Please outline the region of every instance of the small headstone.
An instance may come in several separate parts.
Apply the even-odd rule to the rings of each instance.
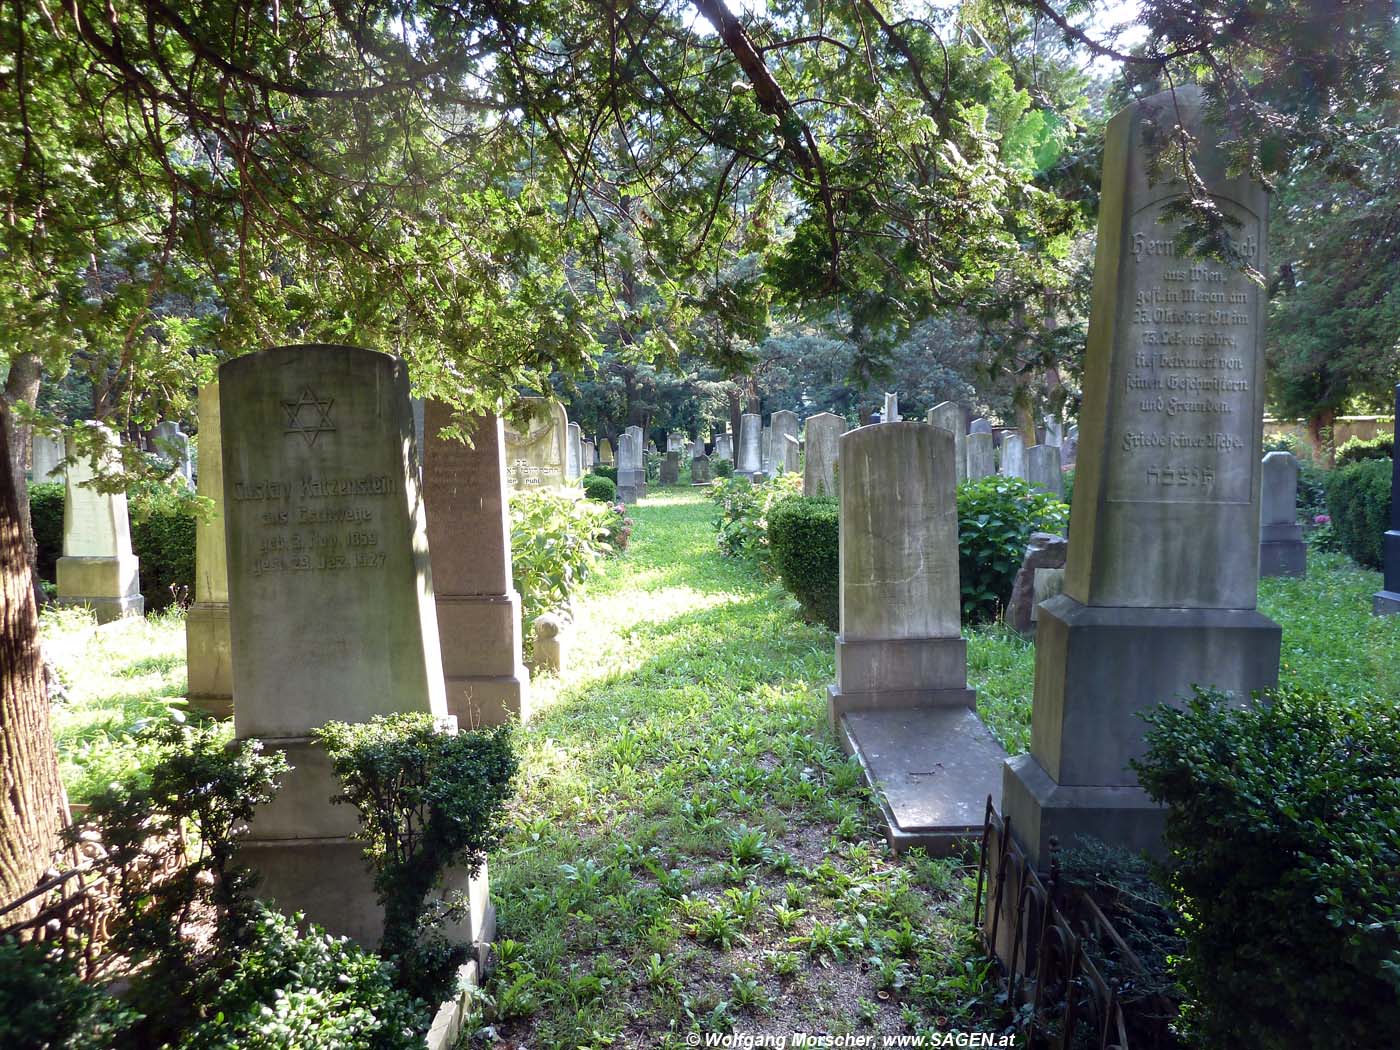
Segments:
[[[733,462],[733,445],[732,436],[728,433],[722,433],[715,436],[715,445],[714,458]]]
[[[955,456],[957,468],[957,482],[961,484],[967,477],[966,436],[966,422],[962,408],[957,403],[945,401],[930,409],[926,416],[926,422],[954,434],[955,443]]]
[[[65,445],[64,440],[34,431],[31,441],[31,467],[30,476],[34,482],[62,481],[64,476]]]
[[[692,461],[691,472],[692,485],[705,485],[710,483],[712,479],[711,461],[709,457],[702,454],[694,457]]]
[[[1045,437],[1044,444],[1056,447],[1062,446],[1063,442],[1063,425],[1058,421],[1047,418],[1044,422],[1044,429]]]
[[[586,473],[598,462],[595,445],[592,440],[584,440],[581,444],[582,466],[583,472]]]
[[[63,553],[56,565],[58,604],[91,606],[99,623],[143,614],[144,604],[139,585],[139,561],[132,551],[126,493],[103,493],[88,484],[100,473],[94,459],[82,455],[67,472],[64,514]],[[119,467],[118,437],[104,425],[89,421],[84,425],[106,434],[105,454],[99,454],[104,469]],[[78,452],[73,433],[67,436],[67,450],[70,457]]]
[[[667,436],[667,441],[666,452],[679,452],[684,448],[687,438],[683,433],[675,432],[670,432]]]
[[[679,468],[680,451],[667,451],[660,467],[660,484],[665,485],[676,485],[679,481]]]
[[[610,465],[615,463],[614,451],[611,442],[606,437],[600,440],[598,447],[598,455],[600,464]]]
[[[965,449],[967,460],[966,476],[968,480],[977,480],[995,474],[995,454],[994,435],[989,431],[977,431],[969,434],[965,440]]]
[[[799,429],[799,419],[795,412],[787,410],[781,410],[771,414],[773,451],[775,470],[787,473],[795,473],[800,466],[798,437]]]
[[[742,415],[741,422],[739,457],[736,472],[752,478],[761,474],[763,469],[761,444],[762,440],[761,432],[762,428],[760,415],[750,413]]]
[[[771,425],[762,428],[761,435],[761,452],[762,472],[765,476],[770,478],[775,476],[777,472],[777,464],[775,460],[773,445],[773,432]]]
[[[1390,529],[1385,533],[1383,543],[1383,588],[1373,596],[1373,613],[1377,615],[1400,615],[1400,384],[1395,391],[1396,422],[1395,427],[1397,454],[1393,456],[1393,468],[1390,511]]]
[[[1294,454],[1284,451],[1274,451],[1263,456],[1261,487],[1261,525],[1259,555],[1260,577],[1305,576],[1307,568],[1306,545],[1296,515],[1298,475],[1298,462]]]
[[[984,433],[990,435],[993,431],[991,423],[985,417],[977,417],[970,422],[969,433],[974,434]]]
[[[626,504],[634,504],[640,497],[635,471],[628,465],[633,459],[632,445],[635,438],[629,433],[625,432],[619,437],[618,450],[617,483],[618,500]]]
[[[706,455],[706,447],[703,439],[697,438],[693,443],[691,447],[691,457],[693,458]]]
[[[1003,437],[1000,453],[999,473],[1005,476],[1025,479],[1027,475],[1027,467],[1024,440],[1019,433],[1008,432]]]
[[[847,430],[846,420],[841,416],[828,412],[809,417],[805,423],[805,456],[803,493],[809,496],[837,496],[837,465],[840,438]]]
[[[1062,593],[1064,584],[1064,567],[1046,567],[1035,569],[1033,586],[1034,592],[1033,603],[1031,609],[1031,619],[1034,624],[1038,619],[1037,611],[1042,603]]]
[[[645,451],[647,445],[642,427],[636,425],[627,427],[626,432],[631,438],[629,445],[629,458],[624,464],[631,473],[631,484],[637,499],[645,498],[647,491],[647,473]],[[655,453],[655,444],[651,443],[650,450]]]
[[[230,638],[219,383],[213,382],[200,388],[198,396],[198,494],[210,500],[211,510],[196,520],[195,599],[186,616],[188,701],[193,705],[217,717],[230,717],[233,708],[231,643]]]
[[[191,457],[189,438],[182,430],[178,422],[164,421],[156,425],[152,434],[159,454],[168,461],[173,463],[186,485],[192,485],[194,469]]]
[[[1005,624],[1024,636],[1033,633],[1038,601],[1035,588],[1037,572],[1044,569],[1064,569],[1068,545],[1065,538],[1051,533],[1035,532],[1030,536],[1021,567],[1018,571],[1003,616]]]
[[[1073,467],[1077,462],[1078,438],[1078,426],[1072,426],[1067,430],[1062,448],[1062,464],[1066,467]]]
[[[898,393],[888,392],[884,396],[884,400],[881,415],[881,422],[899,422],[901,418],[898,405]]]
[[[566,481],[577,481],[583,473],[583,449],[580,425],[571,421],[567,426],[566,465]]]
[[[507,479],[511,492],[532,489],[557,489],[565,485],[567,474],[568,421],[563,406],[539,397],[520,398],[523,408],[523,417],[507,424],[505,430]]]
[[[1026,454],[1027,480],[1032,484],[1052,493],[1058,498],[1062,498],[1064,493],[1059,447],[1051,445],[1037,445],[1030,448]]]

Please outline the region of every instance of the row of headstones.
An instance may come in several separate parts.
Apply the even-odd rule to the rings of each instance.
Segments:
[[[162,421],[151,431],[151,439],[154,451],[173,465],[179,477],[192,487],[196,478],[195,463],[189,439],[177,421]],[[63,439],[36,432],[31,439],[29,478],[37,482],[63,481],[66,473],[65,463],[72,450]],[[109,434],[109,441],[114,440]]]

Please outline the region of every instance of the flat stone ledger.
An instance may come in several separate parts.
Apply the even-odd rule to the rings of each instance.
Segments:
[[[1039,606],[1031,752],[1006,764],[1004,808],[1033,863],[1044,863],[1052,835],[1065,844],[1087,834],[1118,845],[1160,853],[1163,812],[1148,800],[1127,764],[1143,753],[1144,728],[1139,713],[1162,702],[1181,702],[1196,684],[1229,690],[1242,697],[1277,684],[1281,631],[1256,609],[1260,507],[1264,304],[1256,284],[1220,263],[1183,257],[1176,252],[1176,223],[1159,221],[1185,190],[1178,182],[1150,182],[1147,164],[1148,139],[1181,121],[1202,144],[1196,163],[1250,265],[1265,272],[1267,195],[1246,177],[1226,178],[1225,162],[1202,123],[1200,91],[1190,88],[1155,95],[1118,113],[1108,128],[1074,500],[1063,594]]]
[[[195,600],[186,616],[188,700],[190,704],[216,717],[231,717],[233,708],[232,677],[232,653],[229,622],[227,566],[225,535],[220,400],[218,382],[203,385],[198,393],[198,494],[210,501],[211,509],[196,522],[196,546]]]
[[[507,483],[511,492],[531,489],[559,489],[568,481],[568,419],[562,406],[537,397],[520,398],[525,419],[505,425]]]
[[[327,757],[311,741],[311,731],[330,720],[365,721],[376,715],[418,710],[448,721],[406,368],[400,359],[365,349],[321,345],[277,348],[234,359],[220,369],[225,510],[236,737],[262,739],[267,747],[285,752],[292,766],[275,800],[254,815],[244,856],[263,876],[260,892],[286,910],[303,910],[310,919],[368,945],[377,941],[381,917],[356,841],[354,807],[329,803],[339,787]]]
[[[144,613],[144,603],[139,584],[139,560],[132,552],[126,493],[103,493],[89,484],[98,474],[97,463],[80,456],[65,477],[63,554],[56,562],[57,604],[91,607],[99,624]],[[68,435],[66,447],[68,456],[74,456],[77,450],[73,435]],[[115,456],[116,436],[108,429],[109,456]]]
[[[464,729],[497,724],[514,719],[525,721],[531,717],[529,675],[522,658],[521,600],[513,585],[503,422],[494,414],[465,417],[460,426],[471,444],[440,434],[455,422],[449,405],[432,399],[426,403],[423,489],[447,709]]]

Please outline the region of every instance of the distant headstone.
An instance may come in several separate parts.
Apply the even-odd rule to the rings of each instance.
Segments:
[[[571,421],[567,424],[566,435],[566,481],[577,481],[583,473],[583,446],[580,425]]]
[[[798,436],[799,432],[799,419],[795,412],[787,410],[781,410],[771,414],[773,451],[776,470],[787,473],[796,473],[800,465]]]
[[[1067,430],[1062,448],[1062,464],[1066,467],[1074,467],[1077,462],[1078,438],[1078,426],[1072,426]]]
[[[1021,567],[1015,576],[1012,592],[1003,614],[1004,624],[1023,635],[1032,635],[1037,618],[1036,609],[1039,600],[1036,595],[1036,574],[1047,569],[1063,569],[1066,560],[1067,542],[1064,537],[1044,532],[1035,532],[1030,536]]]
[[[640,497],[637,486],[636,473],[627,464],[632,461],[633,454],[631,448],[634,439],[631,434],[625,432],[618,438],[617,488],[619,501],[628,504],[635,503]]]
[[[99,474],[98,464],[87,456],[80,456],[66,474],[63,552],[56,565],[58,604],[91,606],[99,623],[143,614],[144,604],[139,585],[139,560],[132,552],[126,493],[103,493],[88,484]],[[89,421],[84,425],[106,434],[105,453],[98,453],[102,468],[118,468],[118,437],[104,425]],[[68,455],[78,454],[74,434],[67,435]]]
[[[898,422],[861,427],[840,437],[840,554],[839,633],[836,643],[836,682],[828,691],[829,716],[839,739],[849,752],[859,752],[870,780],[883,793],[890,837],[898,845],[921,845],[943,853],[957,841],[978,837],[988,794],[995,794],[1003,752],[974,713],[975,695],[966,685],[966,642],[962,639],[953,435],[923,422]]]
[[[715,436],[715,445],[714,458],[733,462],[734,457],[733,452],[733,443],[732,436],[728,433],[722,433]]]
[[[890,391],[884,394],[884,400],[881,415],[881,422],[900,422],[901,418],[898,405],[898,394]]]
[[[705,485],[710,483],[712,479],[711,459],[707,456],[702,454],[693,456],[691,470],[691,479],[692,485]]]
[[[158,453],[168,461],[172,462],[187,486],[193,483],[194,468],[191,457],[189,438],[182,430],[178,422],[164,421],[157,424],[152,435],[155,440]]]
[[[195,600],[186,615],[188,701],[193,705],[217,717],[230,717],[233,708],[231,643],[230,638],[219,383],[213,382],[201,387],[198,394],[198,494],[210,500],[210,509],[196,520]]]
[[[1060,457],[1060,447],[1051,445],[1037,445],[1030,448],[1026,453],[1027,479],[1032,485],[1042,488],[1059,498],[1063,498],[1063,476]]]
[[[1045,439],[1043,443],[1050,446],[1059,447],[1063,444],[1063,425],[1058,421],[1047,418],[1044,422],[1044,427]]]
[[[698,438],[692,443],[691,450],[691,457],[693,458],[706,455],[706,447],[705,442],[702,438]]]
[[[971,421],[969,428],[969,433],[974,434],[984,433],[990,435],[993,431],[991,423],[985,417],[977,417]]]
[[[1272,451],[1263,456],[1261,486],[1261,526],[1259,555],[1260,577],[1289,576],[1305,576],[1307,568],[1306,546],[1297,517],[1298,462],[1294,454],[1284,451]]]
[[[585,440],[581,442],[582,458],[582,469],[585,474],[598,462],[595,444],[592,440]]]
[[[599,462],[603,464],[610,465],[615,463],[615,458],[612,444],[606,437],[599,441],[598,450]]]
[[[1027,475],[1027,466],[1024,440],[1019,433],[1007,432],[1003,437],[1000,453],[999,473],[1005,476],[1025,479]]]
[[[667,451],[660,467],[660,484],[665,485],[675,485],[679,483],[680,451]]]
[[[761,416],[752,413],[743,415],[741,419],[740,442],[736,472],[752,478],[762,473],[763,466],[761,452]]]
[[[1373,612],[1377,615],[1391,615],[1400,614],[1400,453],[1393,456],[1394,471],[1392,477],[1390,514],[1390,529],[1384,534],[1383,559],[1383,588],[1373,596]],[[1395,391],[1396,422],[1395,427],[1397,449],[1400,449],[1400,384]]]
[[[311,740],[311,731],[331,719],[356,722],[397,712],[424,712],[455,726],[447,714],[424,511],[419,490],[407,371],[401,359],[366,349],[330,346],[280,347],[234,358],[219,371],[236,738],[259,738],[267,749],[285,752],[292,766],[274,802],[257,810],[239,857],[261,875],[258,893],[334,932],[373,946],[380,937],[383,913],[361,852],[355,808],[329,802],[341,789],[326,756]],[[471,928],[452,934],[478,940],[486,928],[483,872],[472,888]],[[452,873],[444,890],[466,891],[465,873]]]
[[[533,489],[556,489],[564,486],[567,476],[568,419],[562,406],[539,397],[525,397],[520,399],[523,417],[505,425],[507,483],[512,492]]]
[[[930,409],[926,416],[926,422],[953,434],[955,441],[955,457],[957,469],[957,482],[962,483],[967,477],[966,434],[966,423],[962,407],[953,402],[945,401]]]
[[[522,660],[521,599],[513,585],[503,423],[496,414],[469,416],[461,419],[461,428],[471,443],[441,436],[441,431],[454,423],[451,406],[432,399],[426,403],[423,490],[447,710],[464,728],[498,724],[514,718],[530,719],[529,678]]]
[[[632,483],[637,499],[645,498],[647,491],[647,471],[645,454],[646,444],[644,432],[639,425],[628,426],[626,433],[631,436],[629,460],[626,465],[632,473]],[[651,452],[655,451],[654,443],[651,444]]]
[[[1225,689],[1242,698],[1277,683],[1281,630],[1256,610],[1264,359],[1262,350],[1265,297],[1246,275],[1220,263],[1178,254],[1178,220],[1167,220],[1167,207],[1190,193],[1186,186],[1151,170],[1149,137],[1178,124],[1200,144],[1192,158],[1210,196],[1225,215],[1232,240],[1255,270],[1266,273],[1267,193],[1246,174],[1228,177],[1230,163],[1203,119],[1200,90],[1190,86],[1143,99],[1114,116],[1107,131],[1090,327],[1083,373],[1080,446],[1063,594],[1040,604],[1030,753],[1007,763],[1003,809],[1034,864],[1047,864],[1051,837],[1066,844],[1086,834],[1130,850],[1161,852],[1165,812],[1148,799],[1127,764],[1145,753],[1142,710],[1189,696],[1194,684]],[[1036,481],[1037,456],[1030,450],[1031,481]]]
[[[64,469],[65,446],[63,440],[42,433],[34,432],[31,441],[31,467],[30,476],[34,482],[63,481]]]
[[[977,480],[995,474],[995,447],[993,434],[988,431],[971,432],[965,439],[965,450],[967,461],[967,480]]]
[[[761,435],[761,451],[762,473],[770,478],[777,474],[777,464],[774,453],[773,444],[773,433],[771,425],[762,428]]]
[[[803,493],[809,496],[837,496],[837,464],[840,438],[847,430],[846,420],[841,416],[828,412],[809,417],[805,423],[805,456]]]
[[[668,453],[673,451],[678,452],[684,448],[687,439],[685,434],[678,432],[670,432],[667,436],[667,443],[666,450]]]

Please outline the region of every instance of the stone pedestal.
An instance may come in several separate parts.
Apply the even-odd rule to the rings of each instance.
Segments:
[[[423,489],[447,709],[464,729],[530,717],[529,677],[522,660],[521,599],[513,587],[503,425],[498,415],[463,417],[460,427],[471,444],[439,434],[454,423],[451,407],[432,399],[426,403]]]
[[[99,623],[144,614],[144,603],[139,586],[139,561],[132,551],[125,492],[103,493],[90,485],[99,472],[92,458],[80,454],[66,475],[63,554],[56,562],[57,604],[91,607]],[[98,454],[111,466],[116,466],[117,437],[109,429],[91,421],[87,426],[104,432],[107,452]],[[67,454],[74,457],[79,449],[74,434],[67,437]]]
[[[207,384],[199,390],[198,493],[212,504],[196,526],[195,600],[186,617],[187,665],[187,697],[190,704],[216,717],[231,717],[233,709],[231,643],[229,621],[220,406],[218,382]]]

